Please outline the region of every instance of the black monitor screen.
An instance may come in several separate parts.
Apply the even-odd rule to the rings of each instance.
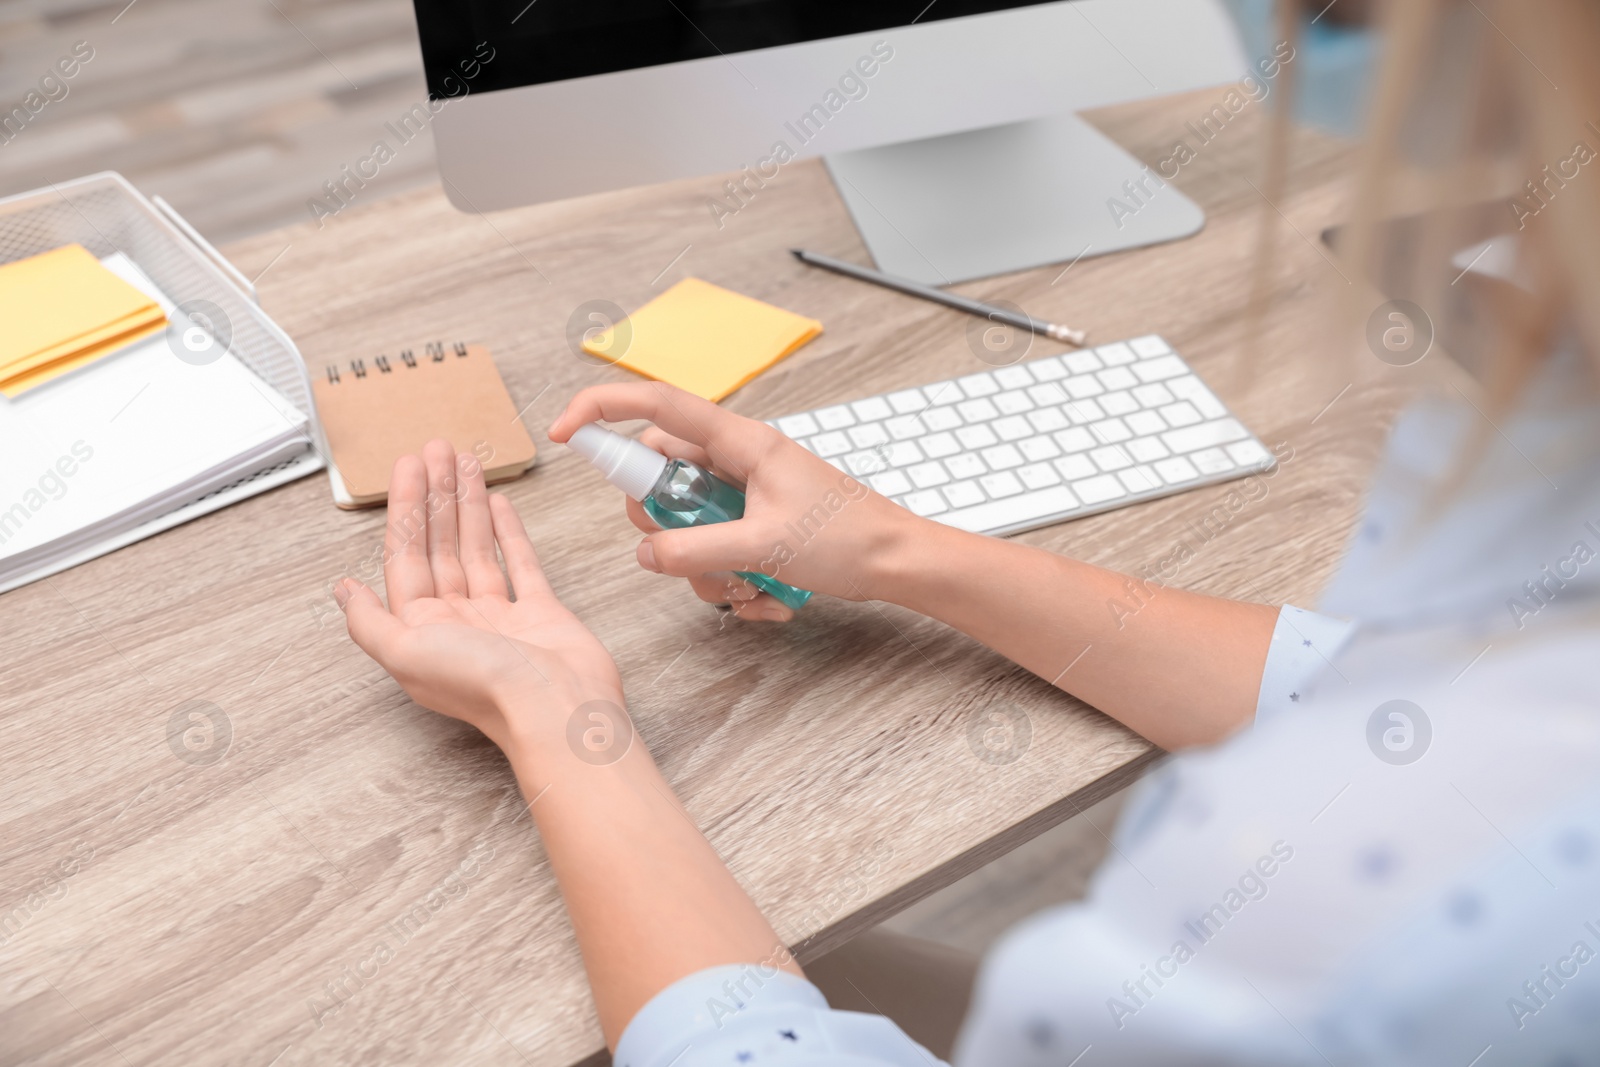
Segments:
[[[414,0],[430,97],[437,99],[710,57],[1027,6],[1040,0],[898,0],[891,2],[838,0]]]

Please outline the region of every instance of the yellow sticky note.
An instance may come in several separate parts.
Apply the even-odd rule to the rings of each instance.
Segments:
[[[120,347],[131,339],[151,333],[166,321],[156,302],[106,268],[82,245],[70,245],[0,267],[0,343],[0,379],[11,393],[13,384],[27,381],[32,385]]]
[[[664,381],[717,402],[822,332],[821,323],[694,278],[680,281],[623,321],[584,341],[584,351],[656,380]]]

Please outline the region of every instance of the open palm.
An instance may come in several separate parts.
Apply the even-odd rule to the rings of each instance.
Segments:
[[[583,623],[561,603],[547,581],[521,519],[506,497],[486,493],[481,465],[473,455],[457,454],[447,441],[431,441],[420,456],[403,456],[395,465],[389,491],[384,558],[387,609],[374,591],[349,578],[337,590],[352,638],[425,707],[473,724],[503,748],[522,723],[507,720],[510,706],[556,717],[591,699],[622,705],[621,681],[610,655]],[[496,554],[497,544],[511,582],[509,589]]]

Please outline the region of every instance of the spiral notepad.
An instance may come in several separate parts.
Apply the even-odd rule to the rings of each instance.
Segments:
[[[313,392],[331,453],[330,480],[336,505],[347,510],[385,503],[392,466],[401,455],[418,453],[426,441],[440,437],[450,440],[458,451],[476,454],[490,483],[517,477],[532,466],[537,452],[486,346],[457,343],[447,346],[436,341],[422,349],[328,364],[313,374]]]

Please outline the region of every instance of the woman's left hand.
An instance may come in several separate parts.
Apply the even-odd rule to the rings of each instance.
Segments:
[[[352,638],[422,706],[472,724],[504,750],[520,739],[561,731],[574,708],[590,700],[604,700],[620,708],[623,703],[621,680],[611,656],[584,624],[560,602],[547,581],[520,517],[505,496],[486,494],[481,464],[470,453],[457,455],[449,442],[434,440],[418,455],[398,459],[390,482],[384,556],[387,608],[374,591],[353,579],[341,580],[336,590]],[[510,591],[496,557],[497,544],[512,582]]]

